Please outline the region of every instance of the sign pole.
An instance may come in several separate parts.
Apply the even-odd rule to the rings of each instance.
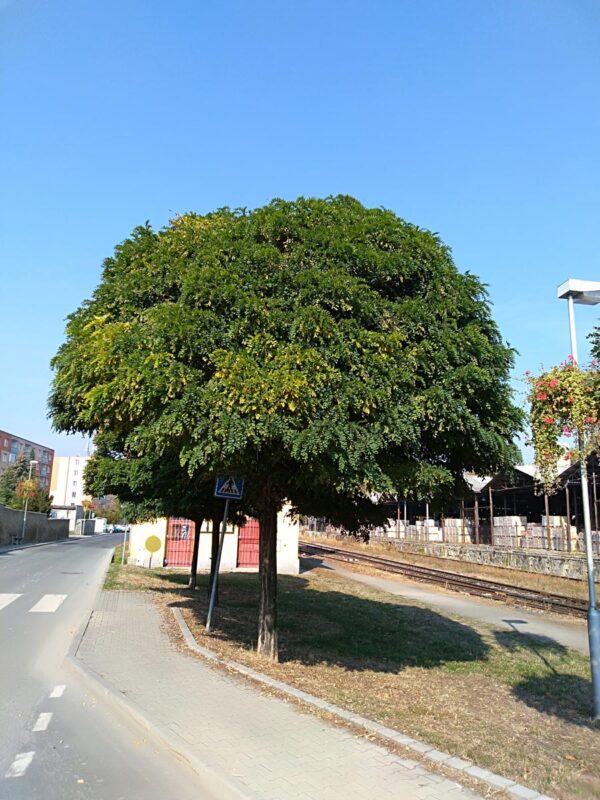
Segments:
[[[123,541],[122,552],[122,556],[121,565],[123,566],[125,562],[125,554],[127,539],[127,526],[125,526]]]
[[[225,536],[229,508],[230,498],[226,498],[225,502],[220,541],[213,577],[209,602],[206,625],[206,631],[210,633],[212,616],[216,596],[216,592],[218,581],[218,576]]]

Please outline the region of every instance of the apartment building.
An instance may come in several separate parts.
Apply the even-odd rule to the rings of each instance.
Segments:
[[[13,434],[0,430],[0,475],[12,464],[16,461],[20,453],[25,451],[28,456],[33,450],[33,459],[38,462],[32,475],[35,474],[43,489],[50,492],[51,477],[54,458],[54,450]]]
[[[81,506],[84,499],[90,497],[85,493],[83,476],[85,467],[90,457],[77,455],[75,456],[58,456],[54,458],[50,492],[53,498],[53,506]]]

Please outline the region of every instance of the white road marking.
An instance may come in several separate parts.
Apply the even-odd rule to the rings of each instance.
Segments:
[[[30,609],[30,613],[52,613],[56,611],[66,598],[68,595],[56,594],[46,594]]]
[[[49,724],[53,715],[53,712],[43,712],[39,714],[32,730],[34,732],[39,732],[47,730]]]
[[[63,694],[65,690],[66,686],[64,685],[56,685],[52,691],[49,696],[51,698],[60,698]]]
[[[22,777],[31,763],[35,754],[35,750],[18,754],[5,774],[5,778]]]
[[[17,599],[22,595],[20,594],[0,593],[0,610],[1,610]]]

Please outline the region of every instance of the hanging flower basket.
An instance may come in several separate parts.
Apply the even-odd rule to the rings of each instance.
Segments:
[[[592,362],[590,369],[582,369],[571,359],[537,376],[526,372],[526,379],[529,385],[528,399],[530,407],[530,420],[536,465],[539,473],[539,479],[544,491],[551,493],[557,489],[559,479],[558,463],[561,458],[579,459],[581,449],[584,458],[597,448],[600,440],[599,404],[600,392],[600,371],[596,362]]]

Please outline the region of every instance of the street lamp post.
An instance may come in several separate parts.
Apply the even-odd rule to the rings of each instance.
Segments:
[[[21,540],[24,541],[25,535],[28,504],[29,494],[29,485],[25,498],[25,502],[23,519],[22,532]],[[37,460],[30,460],[29,463],[28,484],[31,480],[32,470],[33,466],[38,464]]]
[[[591,666],[593,699],[593,717],[596,721],[600,720],[600,613],[597,608],[596,601],[595,572],[593,554],[587,470],[584,443],[580,438],[578,443],[580,454],[580,465],[582,500],[584,523],[584,535],[586,554],[589,601],[588,612],[588,634]],[[568,301],[569,324],[571,345],[571,353],[574,363],[578,364],[578,357],[574,308],[574,304],[595,305],[600,303],[600,282],[569,279],[558,287],[557,297]]]

